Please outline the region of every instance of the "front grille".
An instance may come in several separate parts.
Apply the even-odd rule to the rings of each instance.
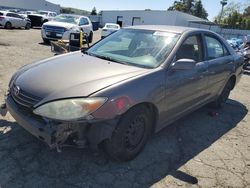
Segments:
[[[36,104],[42,100],[42,98],[35,96],[25,91],[24,91],[16,86],[17,85],[13,85],[11,88],[10,93],[15,102],[20,105],[28,108],[31,108]],[[18,89],[18,93],[17,91]]]
[[[51,26],[43,26],[44,29],[47,37],[58,38],[58,39],[61,38],[65,31],[65,28],[61,27]],[[59,36],[56,34],[60,34],[60,36]]]

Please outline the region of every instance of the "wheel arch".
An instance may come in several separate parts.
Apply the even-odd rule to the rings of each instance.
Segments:
[[[234,74],[230,76],[228,80],[229,81],[230,81],[232,85],[231,86],[231,90],[233,90],[236,84],[236,76]]]

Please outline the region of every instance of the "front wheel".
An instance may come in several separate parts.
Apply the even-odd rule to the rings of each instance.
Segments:
[[[44,45],[45,44],[50,44],[50,40],[43,38]]]
[[[229,96],[232,89],[232,82],[230,79],[225,86],[222,92],[218,98],[214,101],[211,103],[213,107],[218,108],[223,107],[221,106],[225,103]]]
[[[131,160],[137,156],[141,152],[145,145],[151,133],[152,129],[152,115],[149,109],[145,106],[139,106],[133,108],[123,115],[120,120],[117,126],[112,135],[111,139],[107,140],[104,144],[105,150],[108,154],[110,156],[114,159],[120,161],[127,161]]]
[[[90,32],[88,39],[88,42],[91,43],[93,42],[93,32]]]

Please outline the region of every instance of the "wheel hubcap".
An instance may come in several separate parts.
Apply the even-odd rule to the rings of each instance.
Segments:
[[[135,118],[130,125],[127,130],[125,138],[126,147],[128,150],[132,150],[136,148],[140,143],[141,142],[144,135],[145,126],[145,122],[146,122],[144,117],[140,115],[139,115],[135,117]]]

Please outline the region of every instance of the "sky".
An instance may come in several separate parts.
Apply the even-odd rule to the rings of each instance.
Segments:
[[[157,10],[165,10],[170,6],[173,4],[174,0],[46,0],[54,3],[59,4],[62,6],[66,7],[70,7],[91,11],[95,6],[97,10],[97,11],[104,10],[142,10],[146,9]],[[202,2],[209,15],[208,18],[209,20],[213,20],[214,17],[217,16],[221,9],[220,0],[202,0]],[[238,2],[245,3],[250,1],[248,0],[228,0],[228,3],[232,2],[232,1],[237,3]]]

